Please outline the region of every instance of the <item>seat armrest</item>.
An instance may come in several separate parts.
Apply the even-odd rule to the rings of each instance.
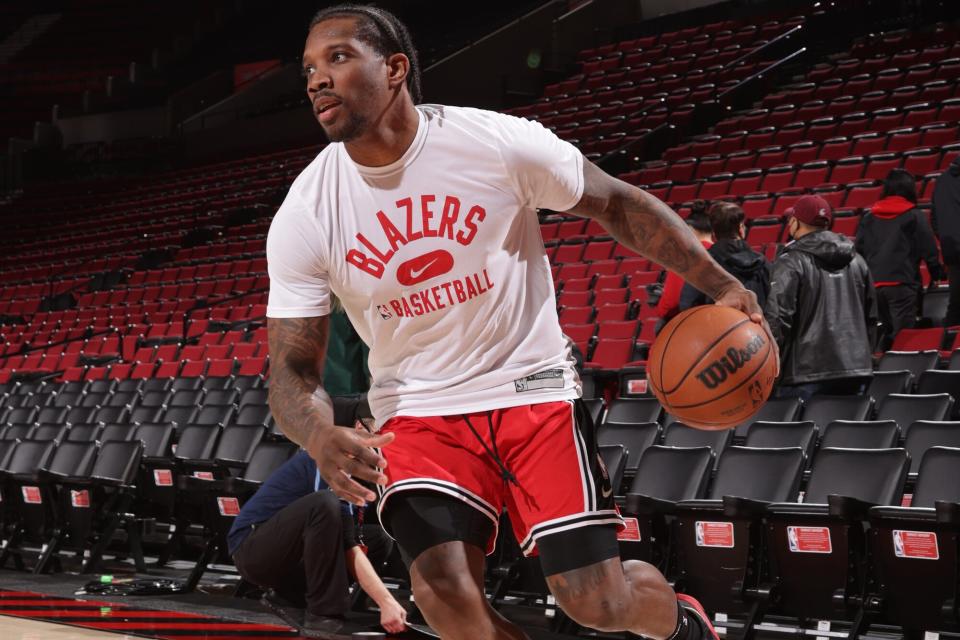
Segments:
[[[675,513],[709,512],[718,514],[723,512],[723,503],[719,500],[696,499],[680,501],[675,504]]]
[[[774,515],[805,515],[824,516],[829,514],[829,510],[828,504],[784,502],[786,503],[772,503],[768,505],[767,512]]]
[[[677,504],[671,501],[663,500],[641,494],[633,493],[628,493],[625,497],[625,504],[627,512],[633,514],[665,514],[673,512],[676,505]]]
[[[935,510],[938,522],[955,525],[960,524],[960,504],[946,501],[935,501]]]
[[[936,522],[938,515],[935,509],[928,508],[890,506],[876,506],[869,509],[868,516],[871,521],[884,520],[906,520],[916,522]]]
[[[263,483],[248,480],[241,478],[233,477],[235,478],[229,478],[223,481],[224,487],[228,492],[239,495],[247,493],[254,493]]]
[[[767,514],[770,503],[765,501],[756,500],[734,496],[723,496],[722,501],[725,515],[732,518],[737,518],[752,519],[763,516]]]
[[[828,499],[829,511],[830,515],[836,517],[849,521],[862,520],[866,519],[870,508],[878,505],[866,502],[852,497],[829,494]]]

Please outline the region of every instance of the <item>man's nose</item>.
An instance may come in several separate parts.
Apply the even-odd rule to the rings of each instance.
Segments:
[[[319,71],[315,71],[308,79],[307,84],[308,93],[314,93],[329,88],[331,84],[330,79],[328,75]]]

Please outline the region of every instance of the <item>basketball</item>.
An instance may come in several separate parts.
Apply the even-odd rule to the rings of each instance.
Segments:
[[[756,412],[767,400],[771,392],[777,368],[776,354],[769,336],[761,325],[752,322],[746,314],[730,307],[704,304],[681,312],[665,325],[652,346],[648,357],[647,374],[649,386],[666,411],[688,426],[709,430],[721,430],[734,427]]]

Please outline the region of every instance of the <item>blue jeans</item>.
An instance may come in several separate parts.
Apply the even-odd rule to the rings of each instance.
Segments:
[[[869,377],[850,377],[807,383],[788,385],[781,385],[774,391],[774,397],[781,398],[789,398],[796,397],[800,398],[805,402],[815,395],[861,395],[869,382]]]

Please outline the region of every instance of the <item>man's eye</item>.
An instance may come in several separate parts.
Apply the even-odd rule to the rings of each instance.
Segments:
[[[342,52],[334,52],[331,57],[331,61],[336,62],[341,62],[346,60],[347,58],[346,54]]]
[[[314,73],[315,69],[312,67],[306,67],[302,69],[302,74],[304,77],[308,77]]]

